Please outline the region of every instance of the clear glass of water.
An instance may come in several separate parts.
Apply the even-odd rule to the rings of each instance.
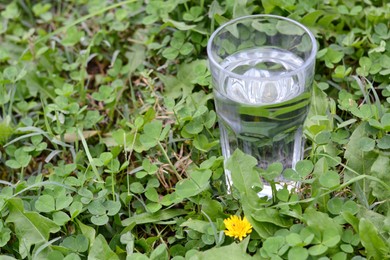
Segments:
[[[304,146],[302,135],[302,127],[309,109],[317,48],[316,41],[312,33],[303,25],[288,18],[271,15],[252,15],[238,18],[226,23],[215,31],[209,40],[207,49],[212,78],[215,103],[221,135],[221,146],[225,161],[238,148],[244,152],[253,156],[258,160],[258,166],[265,169],[274,162],[281,162],[285,168],[294,167],[296,162],[302,159]],[[266,186],[260,195],[272,196],[271,188]],[[225,170],[228,187],[232,184],[229,171]],[[284,183],[283,176],[279,176],[275,181]]]

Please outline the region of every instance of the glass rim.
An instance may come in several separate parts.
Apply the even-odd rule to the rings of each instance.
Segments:
[[[254,15],[249,15],[236,18],[222,25],[215,30],[211,35],[208,41],[207,46],[207,52],[210,63],[224,73],[235,78],[245,80],[255,80],[259,81],[266,80],[280,80],[280,78],[291,77],[291,76],[299,74],[299,72],[307,68],[315,59],[317,52],[317,43],[315,38],[313,34],[307,27],[300,23],[294,20],[289,18],[276,15],[264,14],[258,14]],[[303,30],[309,37],[312,45],[309,57],[305,60],[303,64],[297,68],[287,72],[281,75],[269,77],[260,77],[246,76],[232,72],[228,70],[223,67],[216,61],[212,55],[212,43],[214,39],[222,30],[228,26],[241,20],[248,19],[253,19],[255,18],[270,18],[287,21],[294,24]]]

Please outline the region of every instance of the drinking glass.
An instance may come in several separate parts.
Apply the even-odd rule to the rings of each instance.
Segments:
[[[317,48],[315,37],[305,26],[291,19],[273,15],[252,15],[235,19],[221,26],[210,37],[207,48],[215,102],[221,137],[221,147],[225,161],[238,148],[244,152],[253,156],[258,160],[258,167],[265,168],[275,162],[281,162],[285,168],[293,168],[298,160],[302,159],[304,145],[302,135],[302,127],[309,109]],[[260,195],[272,196],[270,187],[266,185]],[[229,171],[225,170],[225,174],[229,189],[232,183]],[[284,183],[283,176],[279,176],[275,181]]]

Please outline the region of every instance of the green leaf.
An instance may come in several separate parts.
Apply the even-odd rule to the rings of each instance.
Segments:
[[[108,223],[109,219],[110,218],[106,215],[95,215],[91,217],[91,222],[96,225],[98,226],[102,226]]]
[[[359,224],[359,234],[362,245],[365,247],[367,254],[368,258],[372,257],[375,259],[383,259],[387,256],[389,252],[389,248],[388,246],[379,235],[378,231],[374,225],[367,219],[365,218],[361,218]]]
[[[324,11],[322,10],[313,10],[312,12],[308,12],[301,20],[300,22],[305,25],[308,26],[313,26],[316,22],[324,13]]]
[[[83,204],[82,203],[78,201],[75,201],[70,205],[69,210],[70,214],[71,212],[71,216],[72,220],[74,218],[81,213],[83,206]]]
[[[53,220],[57,225],[62,226],[66,224],[70,219],[70,217],[65,212],[59,211],[58,212],[54,212],[53,215]]]
[[[188,55],[193,51],[194,47],[191,43],[187,42],[183,44],[180,49],[180,54],[184,55]]]
[[[144,192],[144,189],[143,185],[139,182],[135,182],[131,183],[130,187],[130,191],[137,194],[140,194]]]
[[[381,138],[376,140],[378,148],[383,149],[390,149],[390,135],[386,135]]]
[[[253,21],[252,24],[251,24],[254,29],[259,31],[262,32],[263,32],[269,36],[273,36],[276,35],[277,31],[277,30],[273,24],[262,23],[258,21]]]
[[[202,123],[202,119],[200,117],[196,117],[187,124],[185,125],[184,130],[190,134],[195,135],[199,134],[203,129],[204,128]]]
[[[18,6],[16,2],[13,2],[7,5],[6,6],[5,10],[1,12],[1,16],[5,18],[6,19],[12,19],[16,18],[20,16],[20,14]]]
[[[390,131],[390,113],[387,113],[383,115],[381,119],[381,123],[385,131]]]
[[[319,181],[321,185],[327,188],[332,188],[337,186],[340,185],[340,178],[339,173],[338,173],[334,171],[328,171],[326,172],[320,176]]]
[[[15,233],[20,242],[20,246],[19,249],[21,253],[29,251],[31,246],[36,244],[48,242],[49,236],[50,238],[50,233],[54,233],[59,231],[60,227],[51,220],[41,215],[36,212],[25,211],[23,207],[23,201],[19,198],[13,198],[8,200],[9,214],[7,218],[6,223],[13,223],[15,228]],[[25,250],[20,248],[25,248]],[[26,255],[22,256],[25,257]]]
[[[374,119],[372,118],[378,113],[377,111],[377,107],[373,105],[364,104],[359,107],[360,108],[355,107],[351,108],[351,112],[356,116],[366,121],[370,121]]]
[[[150,258],[148,258],[145,254],[139,253],[134,253],[132,254],[127,256],[126,260],[150,260]]]
[[[190,30],[196,27],[196,25],[188,25],[183,22],[175,21],[171,19],[164,19],[162,20],[166,23],[162,26],[171,26],[180,30],[181,30],[185,31]]]
[[[153,260],[168,260],[169,258],[167,248],[165,244],[161,244],[154,250],[153,250],[150,256],[150,259]]]
[[[358,5],[357,6],[353,6],[350,12],[350,15],[356,15],[360,14],[362,10],[362,6]]]
[[[237,149],[226,162],[226,167],[231,173],[233,185],[240,193],[244,193],[248,199],[254,201],[258,200],[257,192],[253,188],[254,186],[259,187],[263,187],[259,175],[255,168],[257,164],[257,160],[253,157],[249,155],[245,154],[241,151]]]
[[[325,65],[329,68],[334,68],[334,65],[332,64],[335,64],[341,61],[341,60],[344,56],[344,53],[340,51],[336,50],[332,47],[329,47],[325,49],[326,51],[324,57],[322,58],[325,62]]]
[[[81,234],[79,234],[75,236],[70,236],[65,238],[61,244],[61,245],[70,249],[75,252],[79,252],[81,253],[87,251],[89,246],[89,242],[87,238],[83,235]]]
[[[266,171],[262,172],[261,175],[265,180],[270,181],[268,182],[274,181],[274,179],[280,176],[283,170],[283,164],[279,162],[274,162],[267,167]]]
[[[327,144],[330,142],[331,133],[328,131],[322,131],[315,136],[315,141],[318,145],[322,145]]]
[[[106,209],[101,200],[93,200],[88,206],[88,211],[92,214],[97,215],[106,214]]]
[[[305,246],[310,244],[312,242],[316,235],[312,232],[310,231],[306,233],[302,231],[300,235],[303,241],[303,243]]]
[[[281,236],[277,236],[275,237],[270,237],[265,240],[261,249],[260,252],[262,255],[271,256],[283,255],[288,248],[288,246],[286,246],[285,238]],[[281,258],[277,258],[275,259],[279,259]]]
[[[126,53],[125,55],[129,63],[122,69],[125,70],[126,68],[126,72],[131,74],[132,73],[136,71],[138,67],[142,67],[141,66],[144,61],[146,57],[146,51],[144,46],[139,44],[136,44],[131,47],[131,51]]]
[[[358,213],[359,209],[359,207],[357,203],[352,200],[347,200],[344,204],[342,210],[345,212],[346,211],[351,213],[354,214]]]
[[[157,189],[152,188],[148,188],[145,192],[145,194],[146,198],[150,200],[150,201],[157,202],[159,201],[159,196],[156,190]]]
[[[154,213],[161,209],[162,207],[162,205],[158,203],[153,202],[149,202],[151,203],[146,204],[146,208],[148,212],[153,213]]]
[[[285,35],[301,35],[305,33],[303,29],[292,23],[287,21],[283,21],[283,20],[277,22],[276,27],[279,32]]]
[[[308,253],[313,256],[318,256],[324,254],[328,249],[328,247],[324,245],[320,244],[312,246],[308,249]]]
[[[185,179],[180,181],[176,184],[176,194],[182,198],[188,198],[196,195],[199,193],[197,185],[191,180],[189,179]]]
[[[342,236],[342,241],[346,243],[350,244],[354,246],[356,246],[360,244],[360,241],[359,234],[353,232],[352,229],[345,229]]]
[[[144,125],[144,133],[140,135],[140,140],[143,145],[148,149],[152,148],[152,147],[156,146],[159,141],[162,129],[162,122],[158,120],[155,120],[151,122]]]
[[[306,222],[307,226],[314,230],[316,230],[322,233],[322,237],[328,239],[328,237],[341,237],[342,233],[342,229],[340,225],[336,223],[334,219],[330,218],[329,215],[318,211],[312,208],[307,208],[303,216],[304,221]]]
[[[77,27],[73,26],[70,26],[66,31],[66,35],[61,42],[65,46],[72,46],[78,43],[83,36],[85,35],[83,31],[78,31]]]
[[[201,201],[202,210],[210,219],[214,221],[217,218],[224,218],[226,217],[224,213],[223,212],[223,207],[220,202],[216,201],[218,200],[213,200],[209,198],[206,198]]]
[[[348,161],[347,162],[347,166],[351,168],[355,171],[359,173],[365,173],[368,171],[365,169],[370,169],[372,165],[378,156],[378,154],[373,151],[367,152],[362,151],[361,148],[362,145],[371,150],[372,144],[372,139],[368,138],[371,140],[366,139],[368,134],[366,130],[367,123],[362,123],[354,130],[350,138],[349,142],[346,146],[345,157]],[[351,178],[355,176],[355,174],[347,169],[344,176],[344,181],[348,181]],[[366,141],[360,141],[364,139]]]
[[[255,211],[252,215],[253,219],[254,219],[259,222],[264,222],[271,223],[277,226],[282,227],[286,227],[286,228],[290,227],[293,223],[291,218],[283,217],[278,210],[270,208],[263,208]]]
[[[34,15],[39,16],[49,11],[52,6],[51,4],[46,4],[38,3],[33,6],[32,10],[34,14]]]
[[[10,160],[6,161],[6,165],[12,168],[16,169],[24,167],[27,167],[30,162],[30,161],[32,158],[33,157],[26,152],[25,152],[23,148],[18,148],[14,153],[15,160]]]
[[[177,77],[170,76],[168,75],[158,74],[158,76],[165,85],[164,92],[168,97],[173,98],[177,98],[181,96],[186,97],[191,93],[195,85],[193,84],[197,84],[204,83],[198,81],[204,81],[204,78],[209,76],[209,72],[207,68],[207,64],[206,60],[196,60],[189,63],[185,63],[179,66],[178,69]]]
[[[379,155],[378,157],[372,165],[371,170],[371,172],[372,176],[376,177],[382,181],[386,183],[390,183],[390,177],[387,170],[390,166],[390,160],[389,156],[385,155]],[[379,200],[386,200],[390,195],[390,190],[381,184],[376,181],[370,181],[369,186],[372,190],[372,194]]]
[[[201,14],[203,10],[200,6],[193,6],[195,7],[191,7],[190,11],[186,13],[183,15],[183,19],[187,21],[194,21],[196,22],[201,20],[201,18],[198,18]]]
[[[96,238],[92,246],[89,251],[88,258],[88,260],[119,260],[119,258],[111,249],[108,244],[103,235],[99,234]]]
[[[4,121],[0,121],[0,145],[4,145],[8,140],[10,138],[14,131],[9,122],[7,121],[9,120],[2,120]],[[10,167],[13,168],[16,166],[18,169],[19,163],[15,162],[10,163],[14,167],[9,166]],[[0,105],[6,103],[1,101],[1,96],[0,99]],[[6,163],[7,167],[8,165]]]
[[[164,89],[164,93],[165,93],[167,97],[172,98],[174,99],[179,97],[183,94],[183,90],[189,88],[193,89],[192,88],[192,84],[188,82],[183,82],[179,79],[176,77],[169,75],[158,74],[158,75],[160,79],[163,83],[165,87]]]
[[[354,248],[349,244],[342,244],[341,246],[340,244],[340,249],[346,253],[352,254],[354,250]]]
[[[0,247],[2,247],[6,245],[10,239],[11,237],[11,233],[12,233],[10,229],[4,226],[4,224],[2,220],[0,220]]]
[[[207,169],[203,169],[205,170],[195,170],[189,173],[189,178],[179,181],[176,185],[176,194],[183,198],[188,198],[194,196],[198,194],[207,188],[209,184],[209,180],[212,174],[211,170]]]
[[[333,214],[336,215],[340,213],[343,209],[343,200],[340,198],[336,197],[331,199],[327,202],[328,211]]]
[[[107,212],[108,217],[109,216],[113,216],[117,214],[120,211],[121,207],[121,203],[118,201],[116,201],[108,200],[104,202],[104,206]]]
[[[179,226],[184,227],[188,227],[188,228],[196,231],[200,233],[207,233],[207,229],[211,226],[210,222],[201,220],[193,219],[188,219],[188,220],[184,222]]]
[[[296,172],[298,173],[301,178],[305,178],[306,177],[313,171],[314,167],[313,162],[308,160],[300,160],[302,161],[298,161],[295,167]]]
[[[210,141],[206,136],[202,134],[199,134],[195,136],[194,139],[193,143],[194,147],[201,151],[206,152],[208,151],[215,146],[219,144],[219,140],[215,140],[211,142]]]
[[[115,95],[113,95],[114,90],[112,86],[104,85],[103,85],[99,87],[99,91],[98,92],[94,92],[92,95],[93,98],[98,101],[102,101],[108,104],[109,103],[110,103],[115,100]]]
[[[218,2],[219,1],[214,0],[213,1],[210,6],[208,12],[208,17],[210,18],[214,18],[216,14],[220,15],[224,14],[225,11]]]
[[[381,40],[380,43],[380,45],[375,48],[372,49],[368,52],[369,54],[374,53],[381,53],[385,51],[386,43],[384,40]]]
[[[291,247],[292,245],[292,247],[301,245],[303,243],[302,239],[300,235],[296,233],[290,233],[290,234],[286,236],[286,241]]]
[[[332,229],[325,229],[323,233],[323,235],[321,243],[326,246],[330,248],[335,246],[340,242],[341,238],[341,237],[338,230]]]
[[[358,143],[358,149],[364,152],[368,152],[373,150],[375,147],[375,141],[373,139],[366,137],[362,137]]]
[[[82,223],[80,220],[76,219],[77,224],[80,229],[81,233],[86,237],[87,237],[89,241],[89,245],[92,246],[94,244],[96,231],[95,230],[95,229]]]
[[[13,169],[17,169],[22,167],[18,161],[14,160],[10,159],[12,160],[7,160],[5,164],[9,167]]]
[[[171,47],[167,48],[162,52],[163,57],[164,57],[169,60],[174,60],[179,54],[179,50],[175,48]]]
[[[72,253],[68,254],[65,258],[64,256],[63,260],[81,260],[80,256],[78,254],[74,253]],[[56,252],[60,253],[58,252],[60,251],[54,251],[52,252],[54,256],[52,256],[52,258],[47,259],[49,260],[55,260],[60,258],[61,256],[55,254]]]
[[[120,242],[125,245],[126,245],[126,251],[127,255],[131,255],[134,251],[134,243],[135,239],[131,232],[130,231],[124,232],[122,230],[120,238]],[[134,226],[131,228],[132,229]],[[127,228],[126,229],[127,231]]]
[[[145,171],[149,174],[151,175],[157,172],[158,168],[158,166],[155,166],[157,165],[151,163],[149,159],[144,159],[142,162],[142,166]]]
[[[16,81],[17,77],[19,72],[17,67],[13,66],[8,66],[10,67],[6,67],[3,72],[3,75],[5,79],[8,79],[12,81]]]
[[[347,223],[348,223],[352,226],[355,231],[358,231],[359,219],[352,214],[352,213],[347,211],[343,211],[341,214]]]
[[[281,189],[277,190],[277,194],[276,195],[279,200],[285,202],[287,202],[289,198],[290,194],[288,189],[286,188]]]
[[[108,164],[113,158],[113,154],[109,152],[104,152],[100,154],[99,158],[103,165],[108,165]]]
[[[294,247],[290,249],[288,253],[288,259],[301,259],[303,260],[308,258],[309,257],[309,253],[307,249],[306,248],[298,247]]]
[[[366,57],[361,57],[359,61],[359,63],[360,67],[356,69],[357,73],[361,76],[368,76],[370,69],[372,65],[372,62],[370,58]]]
[[[72,202],[73,200],[74,199],[70,196],[62,195],[64,196],[60,196],[55,199],[55,209],[57,210],[61,210],[68,207]]]

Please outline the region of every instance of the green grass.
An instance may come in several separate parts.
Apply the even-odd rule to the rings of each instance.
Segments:
[[[84,0],[54,1],[15,0],[0,4],[0,253],[4,259],[218,259],[225,257],[240,259],[390,259],[390,174],[390,76],[390,4],[383,0],[354,0],[210,1],[173,0],[163,1],[88,1]],[[301,182],[300,189],[289,192],[286,188],[274,192],[273,200],[259,199],[256,192],[263,186],[257,174],[266,178],[284,171],[278,163],[258,171],[255,159],[237,151],[226,164],[232,173],[234,185],[232,194],[227,192],[212,93],[211,78],[207,63],[206,46],[209,36],[218,26],[235,17],[260,13],[269,13],[292,18],[309,27],[319,43],[310,112],[305,124],[304,133],[307,140],[305,157],[294,169],[285,169],[284,173],[289,179]],[[241,243],[226,235],[223,220],[234,214],[247,217],[254,229]]]

